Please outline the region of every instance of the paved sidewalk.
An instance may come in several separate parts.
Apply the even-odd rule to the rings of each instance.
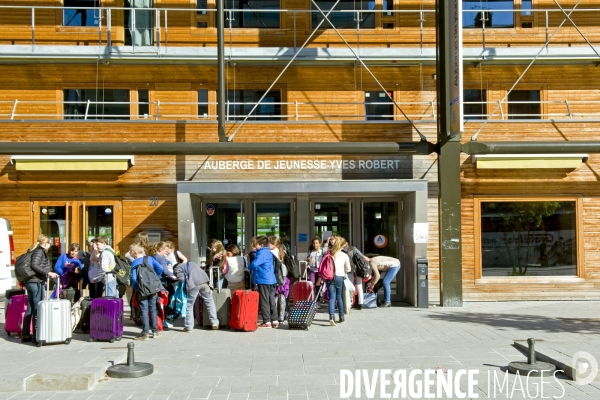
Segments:
[[[402,370],[441,370],[479,369],[477,392],[480,398],[541,398],[538,381],[515,380],[515,375],[509,375],[508,385],[501,390],[493,381],[494,374],[501,381],[509,361],[526,361],[526,356],[513,346],[514,341],[535,337],[540,351],[543,347],[560,353],[567,362],[571,352],[587,351],[600,361],[600,302],[504,302],[500,303],[467,303],[461,308],[431,308],[424,310],[399,306],[387,309],[352,311],[345,324],[329,327],[326,313],[320,313],[310,331],[289,331],[286,325],[277,329],[262,329],[253,333],[234,332],[229,330],[213,331],[198,329],[191,333],[183,333],[181,320],[160,339],[135,344],[136,361],[154,363],[155,373],[148,377],[129,380],[103,378],[89,391],[56,392],[52,391],[0,393],[0,399],[208,399],[212,400],[261,399],[340,399],[340,370],[371,370],[379,369]],[[2,332],[0,336],[1,374],[32,375],[50,371],[67,376],[90,364],[110,360],[120,362],[126,356],[125,344],[140,330],[128,321],[125,339],[116,343],[86,342],[87,335],[77,335],[71,345],[57,345],[38,348],[22,345]],[[544,398],[583,399],[600,399],[600,380],[581,386],[563,377],[557,379],[545,378]],[[461,381],[460,388],[466,391],[466,382]],[[378,386],[374,398],[381,398]],[[488,370],[492,380],[488,383]],[[361,398],[365,398],[364,386]]]

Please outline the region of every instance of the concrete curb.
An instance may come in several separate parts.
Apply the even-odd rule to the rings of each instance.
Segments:
[[[75,390],[79,391],[92,389],[94,385],[105,377],[106,370],[113,365],[125,362],[126,358],[126,352],[124,354],[114,357],[114,360],[109,361],[100,366],[89,366],[80,368],[77,372],[68,374],[66,373],[47,373],[35,374],[24,377],[20,377],[8,375],[0,375],[0,392],[11,392],[26,391],[30,392],[45,391],[70,391]]]

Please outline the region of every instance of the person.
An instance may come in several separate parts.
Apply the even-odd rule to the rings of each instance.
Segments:
[[[347,244],[345,238],[338,236],[333,238],[333,243],[331,247],[331,253],[334,263],[334,278],[326,283],[327,284],[329,295],[329,319],[330,325],[335,326],[335,305],[337,300],[339,317],[339,323],[345,323],[344,310],[344,305],[342,296],[343,292],[344,278],[351,269],[349,258],[347,254],[341,251]],[[331,246],[331,241],[328,241]]]
[[[150,247],[148,235],[146,232],[139,232],[134,240],[133,244],[140,244],[144,249],[146,254],[149,254],[150,250]],[[133,260],[133,258],[128,251],[125,255],[125,259],[131,264]]]
[[[254,280],[258,286],[260,298],[260,308],[263,320],[258,328],[277,328],[279,324],[277,316],[277,309],[275,301],[275,295],[276,279],[273,264],[273,256],[268,246],[270,240],[265,236],[261,236],[257,238],[257,243],[255,248],[257,251],[254,261],[249,264],[248,269],[252,274]]]
[[[268,236],[268,245],[269,249],[273,255],[283,262],[285,254],[285,250],[281,241],[277,236],[271,235],[272,236]]]
[[[170,263],[174,266],[173,267],[180,263],[186,263],[189,261],[188,260],[181,252],[176,249],[175,245],[172,241],[168,240],[170,241],[165,241],[165,245],[167,246],[166,256],[167,262],[172,262]]]
[[[74,301],[78,301],[80,296],[78,288],[80,273],[84,267],[78,257],[80,247],[78,243],[71,243],[68,253],[62,254],[55,263],[54,270],[61,278],[60,286],[57,290],[57,296],[63,290],[70,288],[75,289],[75,296]]]
[[[97,236],[97,247],[100,254],[100,268],[104,275],[103,279],[107,297],[119,298],[119,293],[117,289],[117,283],[114,274],[111,273],[116,264],[114,256],[115,253],[109,244],[109,239],[105,236]]]
[[[90,282],[90,296],[92,299],[102,297],[104,291],[104,287],[102,271],[100,267],[100,255],[98,247],[98,241],[96,237],[90,240],[88,253],[90,253],[90,265],[88,271],[88,275]]]
[[[384,308],[391,307],[391,282],[400,270],[401,266],[400,260],[396,258],[385,256],[377,256],[372,258],[367,258],[371,266],[372,272],[372,278],[368,285],[369,290],[374,290],[381,276],[380,272],[386,272],[385,276],[382,281],[382,285],[384,290],[384,302],[380,307]]]
[[[201,269],[197,263],[192,262],[178,263],[173,271],[180,282],[186,282],[187,294],[187,302],[186,315],[184,323],[184,332],[192,332],[194,325],[194,315],[193,308],[197,297],[199,293],[206,307],[213,330],[219,330],[219,321],[217,315],[216,308],[209,283],[209,278],[205,271]]]
[[[283,285],[276,285],[275,294],[278,317],[277,323],[282,323],[286,316],[286,311],[288,308],[288,303],[289,291],[291,284],[289,277],[285,276]],[[272,235],[268,236],[269,244],[269,249],[273,255],[283,263],[287,254],[282,240],[276,236]],[[288,271],[289,274],[292,271]]]
[[[51,271],[50,262],[47,254],[51,244],[48,235],[40,234],[36,242],[27,250],[32,252],[31,257],[31,269],[36,273],[25,284],[28,302],[27,310],[24,317],[21,340],[22,343],[29,342],[36,342],[37,326],[37,312],[39,302],[44,299],[45,289],[45,281],[51,278],[56,279],[59,275]],[[32,332],[30,329],[31,325],[33,328]]]
[[[232,292],[236,290],[245,290],[244,273],[246,266],[245,259],[240,255],[240,251],[237,245],[231,244],[226,247],[227,256],[226,261],[226,270],[224,273],[225,278],[227,281],[227,286]]]
[[[141,311],[142,331],[134,340],[147,341],[150,337],[159,339],[162,335],[158,329],[157,322],[157,295],[142,296],[136,294]],[[138,273],[138,267],[143,263],[146,256],[145,250],[140,244],[131,244],[129,252],[134,259],[131,265],[131,286],[137,293],[138,287],[137,279]],[[151,266],[159,278],[163,272],[162,266],[151,256],[147,256],[147,264]]]
[[[356,253],[360,257],[367,259],[356,247],[349,244],[348,243],[344,250],[349,257],[352,269],[350,273],[348,273],[348,279],[354,284],[356,292],[357,300],[356,309],[361,311],[364,301],[364,283],[363,278],[356,275],[356,267],[353,261],[353,257]]]
[[[321,246],[321,239],[318,235],[312,238],[311,246],[309,248],[306,260],[309,264],[308,278],[312,282],[314,290],[314,294],[318,293],[318,288],[319,290],[321,284],[321,280],[318,274],[318,268],[320,264],[324,254],[324,250]]]
[[[220,240],[216,239],[211,239],[209,246],[210,251],[209,255],[208,264],[209,267],[217,267],[222,271],[225,265],[227,256],[226,251],[223,244]],[[223,280],[221,277],[217,277],[218,281],[214,283],[217,288],[221,289],[223,284]],[[209,273],[214,272],[209,268]],[[214,275],[212,279],[215,279]]]
[[[89,275],[90,257],[90,253],[82,249],[79,249],[77,257],[83,266],[80,272],[80,277],[82,282],[81,289],[89,289],[90,285]]]
[[[160,263],[163,268],[163,273],[168,277],[173,276],[173,266],[167,259],[168,247],[166,243],[161,241],[154,244],[150,249],[149,255],[151,255],[156,261]]]

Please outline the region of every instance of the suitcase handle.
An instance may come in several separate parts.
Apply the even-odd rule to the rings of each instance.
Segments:
[[[49,290],[50,284],[50,279],[49,275],[46,281],[46,287],[45,300],[50,300],[50,288]],[[60,275],[58,275],[56,279],[56,296],[55,300],[59,300],[59,294],[60,282]]]

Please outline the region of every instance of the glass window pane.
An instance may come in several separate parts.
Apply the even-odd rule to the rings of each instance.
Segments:
[[[508,107],[509,119],[541,119],[540,91],[536,90],[514,90],[509,93],[508,100]]]
[[[346,12],[332,12],[328,17],[332,24],[338,29],[357,29],[357,22],[361,28],[375,28],[375,14],[366,11],[375,9],[375,1],[370,1],[341,0],[334,9],[338,11],[345,10],[365,11],[360,13]],[[317,11],[312,13],[312,29],[316,28],[320,22],[324,19],[323,16],[313,4],[312,9]],[[326,1],[317,1],[319,8],[326,14],[334,5],[337,1],[331,0]],[[320,29],[331,29],[331,24],[326,21],[320,27]]]
[[[470,119],[486,119],[487,109],[485,102],[486,102],[486,90],[467,89],[463,89],[463,99],[464,117]]]
[[[212,239],[218,239],[226,246],[232,243],[236,244],[242,253],[245,253],[245,247],[244,232],[245,222],[240,203],[207,203],[205,211],[207,216],[206,223],[206,237],[208,241],[206,248],[206,258],[208,261],[210,251],[209,244]]]
[[[229,90],[227,94],[229,103],[228,110],[228,119],[243,119],[245,115],[248,115],[253,108],[265,93],[264,91],[250,90]],[[276,115],[281,115],[281,96],[280,91],[270,91],[253,112],[249,120],[282,120]]]
[[[521,15],[524,16],[532,16],[532,0],[522,0],[521,3],[521,11],[522,9]]]
[[[98,236],[106,236],[109,241],[109,245],[114,248],[114,210],[112,205],[103,205],[99,206],[87,206],[86,209],[87,214],[86,218],[87,224],[86,231],[87,229],[86,235],[88,243],[92,239]]]
[[[202,90],[198,90],[198,116],[201,118],[207,118],[208,116],[208,107],[209,109],[208,100],[208,90],[204,89],[200,89]]]
[[[63,23],[64,26],[93,27],[99,26],[100,18],[100,9],[86,9],[89,8],[99,7],[99,0],[64,0]]]
[[[258,236],[264,235],[268,236],[273,235],[279,237],[286,248],[292,250],[291,235],[292,237],[291,208],[290,203],[256,203],[256,230],[255,235]]]
[[[364,253],[373,255],[384,255],[399,258],[398,251],[398,202],[370,202],[363,204],[363,223]],[[379,243],[375,244],[375,240],[378,235],[384,235],[387,240],[386,244]]]
[[[576,206],[574,201],[519,201],[515,202],[481,202],[481,246],[482,276],[575,276],[577,272]]]
[[[139,89],[138,92],[138,102],[141,104],[138,104],[138,113],[140,118],[148,118],[149,116],[149,90],[145,89]]]
[[[87,109],[87,119],[115,119],[126,120],[130,119],[130,94],[128,89],[105,89],[101,90],[91,89],[64,89],[64,119],[84,119]],[[89,107],[86,103],[90,101]]]
[[[334,235],[340,235],[350,242],[351,241],[350,232],[350,226],[349,203],[327,202],[314,202],[314,227],[313,234],[323,237],[323,232],[327,231],[332,233]]]
[[[393,97],[393,92],[367,91],[365,94],[365,110],[366,120],[394,120],[394,105],[388,96]]]
[[[71,233],[71,222],[70,215],[71,209],[66,206],[55,206],[39,205],[40,225],[40,233],[49,237],[51,246],[48,251],[48,254],[52,269],[60,255],[66,252],[69,245],[67,236]],[[67,208],[69,213],[69,219],[67,219]]]
[[[510,28],[514,27],[514,1],[510,0],[463,0],[463,28],[482,28],[485,22],[485,28]]]
[[[231,27],[256,28],[280,28],[280,12],[262,12],[259,10],[277,10],[281,9],[279,0],[225,0],[225,9],[242,10],[246,10],[243,12],[228,12],[225,16],[225,23],[227,28],[231,22]]]

